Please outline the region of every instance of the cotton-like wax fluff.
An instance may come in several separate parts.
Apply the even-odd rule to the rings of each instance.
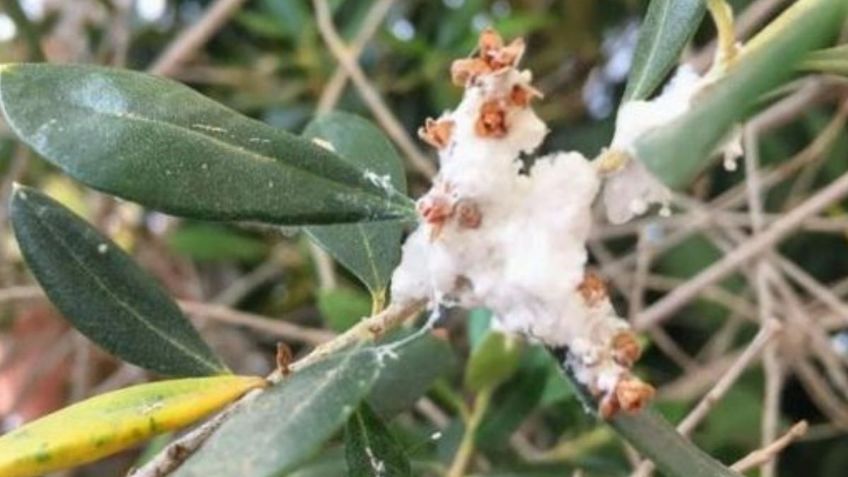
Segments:
[[[715,82],[715,75],[699,76],[690,65],[684,64],[679,67],[661,94],[651,100],[626,101],[620,106],[616,119],[616,129],[609,149],[626,153],[621,156],[627,158],[617,169],[611,172],[605,181],[603,199],[608,219],[611,223],[620,224],[645,213],[653,205],[660,204],[663,215],[667,214],[671,193],[636,157],[635,142],[646,133],[669,124],[686,113],[697,100],[699,94]],[[741,129],[736,127],[717,151],[723,156],[725,170],[734,171],[737,167],[736,161],[742,154]]]
[[[496,327],[505,332],[519,334],[553,348],[568,350],[566,363],[583,385],[601,400],[601,414],[608,416],[620,409],[637,410],[652,396],[653,388],[634,377],[630,370],[640,351],[627,323],[617,316],[599,279],[586,275],[586,244],[592,224],[591,207],[601,187],[596,166],[577,152],[559,152],[537,158],[528,169],[520,158],[536,151],[549,130],[531,107],[531,101],[542,96],[532,85],[532,72],[516,69],[525,47],[520,39],[506,45],[492,29],[482,32],[475,57],[455,61],[451,71],[454,82],[466,89],[459,106],[435,119],[428,119],[418,135],[438,150],[440,169],[430,190],[417,201],[420,224],[404,243],[402,261],[392,277],[392,300],[398,302],[426,299],[431,306],[486,307],[494,313]]]

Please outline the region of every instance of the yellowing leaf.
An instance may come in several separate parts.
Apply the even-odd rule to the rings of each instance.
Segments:
[[[248,391],[265,385],[265,380],[258,377],[230,376],[180,379],[139,385],[94,397],[44,417],[0,437],[0,475],[7,477],[30,477],[90,462],[130,447],[157,434],[186,426],[220,409]]]

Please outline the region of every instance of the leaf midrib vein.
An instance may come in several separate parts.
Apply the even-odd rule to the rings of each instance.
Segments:
[[[217,373],[223,370],[208,362],[201,356],[196,354],[177,341],[172,339],[147,320],[131,305],[120,298],[112,292],[100,278],[88,268],[83,260],[78,257],[74,250],[56,231],[49,222],[42,220],[42,217],[36,212],[32,217],[47,230],[54,239],[68,252],[71,257],[84,272],[93,279],[98,286],[111,298],[126,310],[146,328],[169,344],[205,367]]]
[[[663,8],[659,21],[659,26],[655,38],[661,38],[667,25],[666,19],[671,9],[670,5],[675,0],[667,0],[662,4]],[[649,69],[650,65],[660,50],[660,41],[654,41],[651,46],[643,66],[645,70]],[[643,85],[647,80],[648,75],[643,74],[633,87],[634,95],[642,89]]]

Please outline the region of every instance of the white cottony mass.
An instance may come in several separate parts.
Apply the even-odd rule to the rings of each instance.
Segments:
[[[420,132],[423,139],[439,149],[440,170],[430,191],[417,202],[422,223],[405,242],[402,261],[392,277],[392,299],[396,302],[426,299],[434,306],[485,307],[493,311],[498,329],[535,339],[549,346],[569,349],[569,364],[583,384],[606,403],[605,415],[619,408],[632,409],[641,407],[652,389],[630,374],[635,345],[627,323],[616,315],[599,281],[586,278],[586,244],[592,223],[591,206],[600,190],[600,176],[594,164],[577,152],[561,152],[538,158],[526,172],[520,154],[533,152],[541,143],[548,130],[529,105],[532,99],[540,95],[531,85],[532,74],[514,68],[525,49],[520,39],[506,46],[494,32],[487,30],[482,33],[478,57],[456,61],[452,70],[454,81],[467,89],[457,109],[427,122]],[[634,395],[634,382],[642,386]]]
[[[617,114],[615,134],[610,149],[622,151],[631,158],[636,157],[635,142],[647,132],[671,123],[689,110],[693,102],[697,101],[698,94],[710,85],[713,80],[709,74],[704,77],[699,76],[691,66],[685,64],[680,66],[660,95],[651,100],[628,101],[622,104]],[[644,214],[651,205],[658,204],[666,211],[672,194],[641,162],[631,159],[609,174],[604,185],[603,199],[609,222],[617,224],[627,222],[636,216]],[[742,155],[741,132],[737,127],[719,149],[724,158],[724,167],[731,172],[736,169],[736,159]]]

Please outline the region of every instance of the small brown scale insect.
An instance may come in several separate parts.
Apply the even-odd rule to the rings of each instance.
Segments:
[[[599,414],[605,419],[612,418],[618,411],[634,412],[644,408],[655,392],[653,387],[634,376],[629,371],[641,355],[641,349],[634,334],[629,331],[622,331],[614,336],[605,349],[606,357],[625,370],[613,390],[589,389],[599,403]],[[451,75],[454,84],[467,88],[480,85],[482,75],[508,74],[520,60],[525,50],[523,39],[517,39],[506,45],[501,37],[493,29],[486,29],[481,33],[474,56],[456,61],[452,64]],[[473,199],[459,196],[450,184],[437,178],[434,186],[429,193],[417,201],[417,209],[422,219],[430,228],[430,240],[437,240],[446,224],[453,219],[461,227],[471,229],[479,228],[484,218],[479,206]],[[506,94],[487,98],[480,106],[474,126],[474,132],[478,137],[496,139],[503,138],[508,135],[510,127],[510,113],[529,106],[533,98],[542,96],[540,92],[522,81],[513,85]],[[456,124],[450,119],[434,119],[428,118],[418,132],[421,139],[438,150],[443,150],[450,145]],[[587,307],[592,308],[608,304],[609,298],[605,284],[598,276],[588,272],[578,289]]]
[[[620,410],[627,412],[635,412],[644,408],[653,397],[655,393],[655,389],[651,385],[628,373],[620,379],[612,392],[604,393],[596,389],[590,389],[596,398],[600,398],[598,412],[603,419],[610,419]],[[641,355],[641,348],[634,333],[628,330],[624,330],[615,335],[608,344],[613,360],[619,365],[629,370],[637,362]],[[609,298],[606,285],[598,275],[592,272],[587,272],[577,289],[588,307],[596,307],[608,302]]]

